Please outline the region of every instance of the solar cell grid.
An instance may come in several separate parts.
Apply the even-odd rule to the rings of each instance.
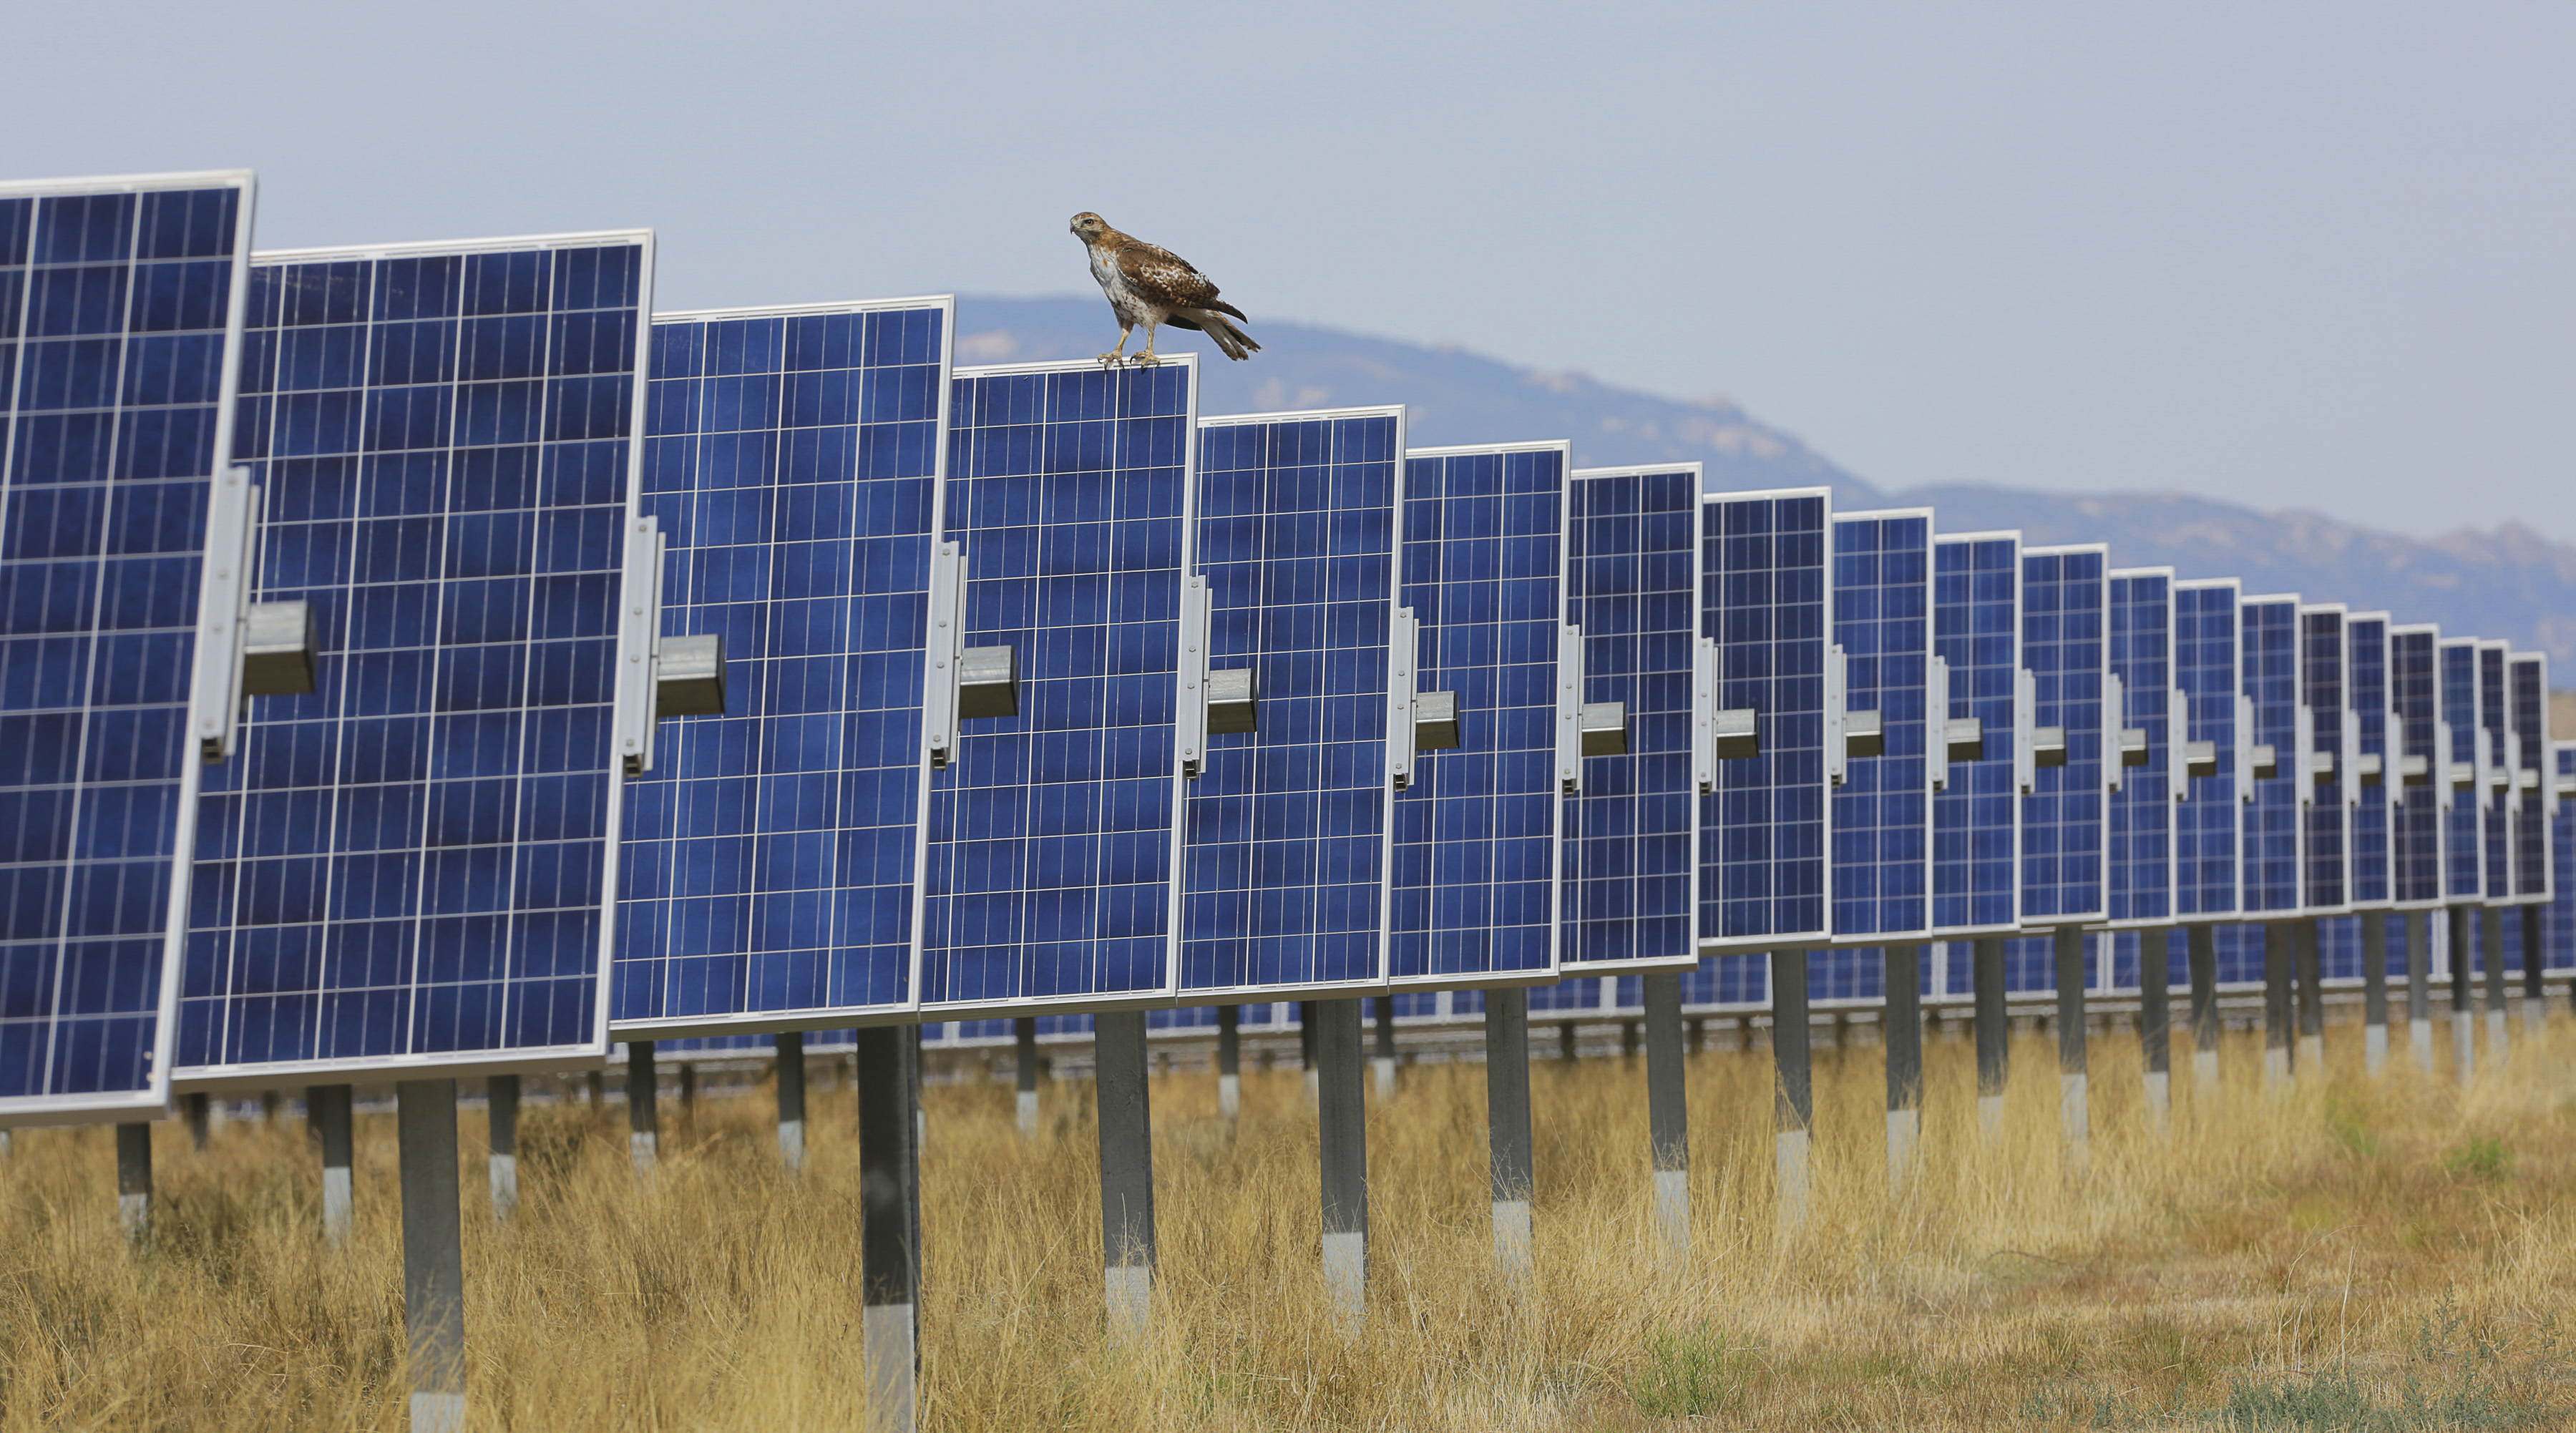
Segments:
[[[2021,804],[2021,903],[2024,923],[2099,919],[2107,914],[2107,785],[2105,707],[2109,627],[2106,549],[2099,546],[2024,549],[2022,664],[2035,677],[2033,728],[2063,731],[2063,761],[2025,767],[2030,786]]]
[[[1934,544],[1934,649],[1947,667],[1948,718],[1979,720],[1983,744],[1980,758],[1948,761],[1948,784],[1933,799],[1933,922],[1942,932],[1963,935],[2016,929],[2019,922],[2019,795],[2016,760],[2021,618],[2021,553],[2018,533],[1941,535]]]
[[[2347,653],[2345,610],[2340,606],[2301,607],[2298,615],[2299,645],[2298,723],[2305,729],[2300,745],[2307,759],[2291,775],[2302,803],[2300,906],[2316,914],[2348,909],[2348,811],[2353,753],[2345,749],[2345,714],[2349,708],[2349,690],[2344,670]]]
[[[1143,369],[1085,362],[960,369],[953,376],[942,540],[963,552],[960,647],[1011,647],[1018,670],[1015,714],[961,719],[952,762],[931,776],[919,987],[923,1008],[1017,1014],[1050,1005],[1132,1006],[1172,994],[1179,903],[1182,621],[1191,548],[1196,374],[1194,355]]]
[[[2546,961],[2550,969],[2576,968],[2576,800],[2568,799],[2576,793],[2576,742],[2552,742],[2549,767],[2550,799],[2547,808],[2552,828],[2549,855],[2552,872],[2552,896],[2543,927]]]
[[[1921,936],[1930,928],[1931,782],[1927,717],[1931,688],[1931,515],[1928,509],[1840,515],[1834,519],[1833,635],[1844,669],[1843,688],[1846,711],[1877,714],[1881,752],[1847,757],[1842,780],[1831,793],[1832,929],[1835,938]],[[1875,948],[1864,964],[1877,971]]]
[[[2450,797],[2443,827],[2444,897],[2452,903],[2482,895],[2485,866],[2484,813],[2489,800],[2484,761],[2485,742],[2480,718],[2477,641],[2472,638],[2443,639],[2438,646],[2439,723],[2446,749],[2434,776]]]
[[[2548,851],[2550,836],[2546,722],[2547,684],[2545,658],[2537,654],[2516,654],[2509,657],[2507,678],[2513,777],[2513,889],[2518,902],[2544,903],[2553,889]]]
[[[1827,837],[1826,666],[1833,611],[1829,563],[1830,491],[1809,490],[1709,495],[1702,504],[1704,634],[1717,644],[1719,709],[1755,711],[1759,725],[1759,755],[1716,762],[1716,790],[1702,799],[1700,940],[1703,950],[1823,938],[1830,928]]]
[[[1557,966],[1561,730],[1581,694],[1559,669],[1565,642],[1569,445],[1557,442],[1423,450],[1407,453],[1400,602],[1420,624],[1416,690],[1455,693],[1460,747],[1417,755],[1411,783],[1398,795],[1389,945],[1390,974],[1398,984],[1483,984],[1552,978]]]
[[[2235,580],[2177,582],[2174,593],[2176,676],[2187,706],[2185,741],[2207,742],[2213,757],[2209,774],[2189,778],[2188,797],[2176,810],[2176,912],[2188,921],[2232,916],[2242,908],[2243,805],[2252,795],[2245,787],[2244,743],[2253,739],[2240,730],[2241,695],[2239,686],[2240,592]]]
[[[2252,710],[2251,742],[2273,748],[2276,775],[2253,782],[2253,801],[2245,814],[2243,907],[2245,914],[2295,912],[2301,905],[2303,803],[2300,796],[2299,675],[2298,603],[2295,596],[2246,597],[2242,604],[2241,683]]]
[[[2512,861],[2513,764],[2510,740],[2511,718],[2505,643],[2491,640],[2477,644],[2478,719],[2481,728],[2477,777],[2482,797],[2482,891],[2490,903],[2504,903],[2514,892]]]
[[[2440,905],[2444,890],[2444,830],[2450,786],[2446,769],[2450,759],[2440,740],[2439,630],[2428,625],[2392,627],[2388,640],[2388,686],[2395,725],[2386,778],[2397,801],[2390,820],[2391,895],[2400,908],[2419,909]],[[2406,767],[2421,762],[2421,776],[2409,775]]]
[[[657,519],[667,545],[663,593],[666,634],[721,636],[728,670],[727,712],[666,724],[653,769],[630,788],[612,1019],[617,1033],[657,1039],[688,1030],[803,1028],[824,1013],[897,1013],[909,1007],[926,748],[922,728],[926,620],[954,302],[930,298],[657,316],[647,421],[643,511]]]
[[[2346,779],[2350,834],[2348,862],[2349,896],[2355,906],[2384,906],[2393,899],[2391,840],[2398,800],[2405,789],[2391,743],[2394,705],[2390,691],[2389,623],[2385,613],[2362,613],[2348,617],[2346,665],[2350,739],[2354,742],[2353,769]],[[2375,782],[2364,779],[2363,764],[2376,761],[2379,773]]]
[[[185,859],[191,846],[200,775],[197,739],[229,740],[233,643],[199,643],[211,620],[231,632],[231,613],[204,611],[210,571],[236,572],[250,504],[236,500],[229,533],[210,533],[216,467],[229,458],[254,196],[246,171],[0,184],[0,993],[0,1123],[31,1123],[162,1107],[170,1082],[169,1035],[186,921]],[[207,562],[210,539],[235,545],[233,561]]]
[[[1187,790],[1181,988],[1195,996],[1266,989],[1327,990],[1384,979],[1382,949],[1392,837],[1389,690],[1396,590],[1396,538],[1404,453],[1401,408],[1208,419],[1199,434],[1198,559],[1211,596],[1210,665],[1253,672],[1257,730],[1209,735],[1207,767]]]
[[[1583,702],[1622,704],[1625,752],[1584,757],[1581,791],[1565,801],[1562,853],[1565,911],[1564,968],[1695,966],[1700,852],[1697,774],[1694,769],[1694,666],[1698,635],[1700,467],[1689,465],[1577,472],[1569,490],[1568,619],[1583,630]]]
[[[651,236],[629,233],[265,254],[253,266],[237,451],[266,484],[261,595],[312,603],[321,651],[316,691],[254,706],[235,760],[209,770],[201,805],[191,934],[181,1003],[179,1077],[190,1084],[248,1083],[384,1069],[507,1068],[598,1058],[605,1049],[606,981],[627,733],[650,730],[650,692],[621,682],[624,657],[641,663],[656,622],[649,592],[626,592],[640,447],[634,440],[649,307]]]
[[[2174,919],[2175,843],[2175,797],[2184,789],[2177,780],[2175,744],[2182,714],[2175,707],[2173,575],[2171,569],[2126,569],[2112,573],[2109,588],[2111,628],[2109,663],[2121,691],[2123,711],[2105,714],[2108,730],[2140,730],[2146,739],[2146,765],[2120,767],[2108,809],[2107,893],[2109,918],[2116,924],[2161,925]]]

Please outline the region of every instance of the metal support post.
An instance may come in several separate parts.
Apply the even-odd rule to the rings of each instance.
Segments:
[[[2296,971],[2299,1042],[2296,1069],[2318,1079],[2324,1078],[2322,997],[2321,936],[2319,923],[2314,917],[2297,921]]]
[[[350,1232],[353,1214],[352,1154],[353,1086],[341,1084],[310,1087],[306,1093],[307,1118],[320,1141],[322,1173],[322,1224],[327,1243],[335,1248],[344,1245]]]
[[[1498,1264],[1517,1281],[1526,1283],[1532,1275],[1531,1201],[1534,1183],[1530,1110],[1526,990],[1519,988],[1488,990],[1485,1001],[1486,1061],[1493,1230]]]
[[[1393,1100],[1397,1091],[1397,1052],[1393,995],[1375,996],[1374,1049],[1372,1064],[1376,1094],[1381,1101]]]
[[[189,1129],[192,1147],[196,1151],[202,1152],[209,1142],[212,1117],[210,1096],[204,1091],[188,1093],[184,1098],[183,1106]]]
[[[2264,945],[2265,1013],[2264,1083],[2267,1089],[2277,1089],[2287,1083],[2291,1073],[2295,1018],[2292,985],[2295,963],[2296,934],[2292,922],[2273,922],[2262,927]]]
[[[1912,1167],[1920,1136],[1923,1071],[1923,1021],[1920,998],[1920,946],[1883,947],[1885,1003],[1885,1041],[1887,1171],[1891,1191],[1901,1187]]]
[[[2455,1077],[2462,1086],[2473,1081],[2476,1067],[2473,1006],[2475,990],[2472,953],[2474,945],[2474,925],[2472,908],[2462,905],[2449,907],[2448,949],[2453,1003],[2453,1032]]]
[[[2490,1058],[2500,1066],[2508,1051],[2507,1016],[2509,981],[2504,954],[2503,930],[2505,907],[2489,905],[2478,912],[2481,935],[2481,949],[2486,979],[2486,1022]]]
[[[869,1424],[880,1433],[909,1433],[914,1426],[918,1369],[917,1290],[919,1279],[919,1026],[865,1026],[856,1033],[861,1164],[863,1348],[868,1385]],[[1139,1035],[1136,1064],[1141,1089],[1142,1014],[1113,1017],[1133,1022]],[[1101,1016],[1104,1027],[1114,1018]]]
[[[1972,962],[1979,1125],[1983,1136],[1989,1143],[1999,1136],[2003,1096],[2008,1076],[2010,1034],[2006,998],[2005,944],[2001,938],[1977,938],[1972,945]]]
[[[1776,951],[1771,954],[1772,1043],[1775,1060],[1775,1207],[1777,1232],[1786,1239],[1805,1223],[1809,1190],[1809,1137],[1813,1120],[1807,956],[1805,951]]]
[[[2166,1128],[2170,1113],[2170,964],[2173,930],[2167,928],[2142,930],[2139,935],[2141,997],[2140,1036],[2145,1091],[2152,1120],[2159,1130]]]
[[[2215,928],[2205,923],[2188,926],[2186,933],[2186,955],[2190,986],[2190,1014],[2193,1037],[2194,1086],[2197,1093],[2213,1094],[2218,1086],[2220,1029],[2216,989]]]
[[[1314,1001],[1302,1001],[1297,1004],[1299,1023],[1301,1061],[1310,1109],[1314,1109],[1319,1099],[1319,1075],[1317,1067],[1316,1014]]]
[[[1323,1271],[1328,1293],[1346,1332],[1355,1332],[1366,1317],[1367,1237],[1366,1103],[1362,1078],[1361,1001],[1354,998],[1318,1002],[1317,1048],[1320,1067],[1319,1140]]]
[[[1689,1251],[1689,1150],[1686,1075],[1680,1003],[1680,973],[1668,971],[1648,973],[1642,977],[1651,1154],[1657,1224],[1666,1252],[1678,1258]]]
[[[518,1201],[516,1157],[516,1133],[522,1084],[518,1075],[495,1075],[487,1078],[490,1193],[495,1221],[506,1222],[514,1215]]]
[[[777,1137],[783,1163],[789,1172],[801,1174],[806,1162],[806,1067],[803,1032],[781,1032],[776,1039],[776,1081]]]
[[[2434,1072],[2432,1024],[2430,911],[2412,910],[2404,914],[2407,967],[2409,1034],[2414,1058],[2421,1072],[2429,1076]]]
[[[2365,1066],[2368,1074],[2376,1078],[2384,1070],[2388,1048],[2389,1006],[2387,980],[2388,948],[2388,914],[2371,910],[2360,917],[2363,950],[2365,1018]]]
[[[626,1090],[630,1116],[630,1157],[638,1174],[650,1174],[656,1165],[658,1153],[657,1077],[654,1042],[630,1040],[626,1044],[628,1067]]]
[[[1016,1114],[1019,1131],[1023,1136],[1034,1138],[1039,1127],[1040,1103],[1038,1084],[1037,1021],[1033,1016],[1014,1019]],[[1222,1043],[1229,1031],[1224,1031],[1220,1037]]]
[[[2536,904],[2521,907],[2520,923],[2522,940],[2524,986],[2523,1021],[2526,1034],[2535,1039],[2543,1033],[2546,1021],[2544,972],[2546,959],[2543,923],[2547,907]]]
[[[2052,933],[2061,1089],[2061,1122],[2068,1158],[2079,1171],[2089,1166],[2089,1055],[2087,1043],[2086,995],[2088,971],[2086,934],[2078,927],[2060,927]]]
[[[1575,1022],[1570,1020],[1559,1023],[1560,1060],[1571,1063],[1577,1059],[1577,1035]]]
[[[1217,1052],[1219,1112],[1224,1118],[1234,1121],[1240,1114],[1240,1005],[1218,1006],[1218,1029]],[[1033,1072],[1022,1075],[1030,1094],[1023,1101],[1034,1113]]]
[[[410,1427],[413,1433],[461,1433],[466,1424],[463,1285],[455,1080],[402,1081],[398,1086],[398,1132],[404,1264],[404,1309],[410,1369]]]
[[[153,1190],[151,1124],[142,1121],[116,1125],[118,1206],[120,1223],[130,1242],[139,1245],[149,1239]]]
[[[1141,1338],[1147,1325],[1155,1255],[1155,1228],[1145,1014],[1138,1012],[1106,1012],[1095,1016],[1095,1071],[1106,1293],[1112,1332],[1117,1338]],[[1314,1001],[1302,1003],[1302,1025],[1311,1043],[1315,1030]],[[1309,1064],[1310,1079],[1318,1072]]]

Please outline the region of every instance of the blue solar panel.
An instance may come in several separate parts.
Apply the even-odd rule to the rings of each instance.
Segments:
[[[1565,801],[1562,854],[1565,907],[1564,968],[1696,966],[1695,926],[1699,877],[1699,795],[1695,765],[1694,688],[1698,636],[1700,468],[1693,465],[1577,472],[1570,490],[1568,620],[1583,630],[1583,702],[1623,704],[1625,753],[1584,756],[1581,792]]]
[[[1703,504],[1703,634],[1715,641],[1720,710],[1754,710],[1759,729],[1759,755],[1715,762],[1716,790],[1702,799],[1703,861],[1699,934],[1703,947],[1753,947],[1823,938],[1829,930],[1826,804],[1828,796],[1826,668],[1831,629],[1830,491],[1815,489],[1708,495]]]
[[[2103,918],[2107,913],[2107,819],[2109,767],[2105,759],[2108,636],[2108,562],[2106,550],[2097,545],[2025,549],[2023,559],[2021,662],[2034,678],[2034,729],[2061,728],[2064,744],[2061,764],[2025,768],[2026,793],[2021,808],[2021,898],[2024,923],[2054,923]]]
[[[2451,758],[2440,737],[2441,710],[2437,628],[2427,625],[2391,627],[2388,638],[2388,688],[2395,727],[2390,744],[2385,779],[2397,804],[2390,815],[2391,896],[2401,908],[2424,909],[2442,904],[2444,891],[2443,847],[2445,815],[2450,789],[2447,770]]]
[[[209,533],[217,466],[229,455],[252,209],[252,177],[241,172],[0,185],[0,918],[0,1124],[160,1108],[168,1093],[167,1037],[181,962],[187,883],[183,878],[200,780],[199,739],[229,737],[234,642],[199,644],[200,630],[233,631],[235,611],[204,612],[210,572],[222,572],[214,603],[236,584],[250,503],[235,484],[224,532]],[[209,564],[210,540],[233,558]]]
[[[1559,442],[1415,451],[1407,455],[1400,601],[1419,623],[1417,691],[1454,693],[1460,747],[1420,754],[1409,785],[1398,797],[1389,955],[1391,975],[1398,984],[1488,984],[1496,976],[1548,977],[1557,963],[1557,843],[1565,727],[1580,699],[1560,660],[1565,655],[1568,444]]]
[[[663,1038],[680,1031],[800,1028],[832,1015],[908,1008],[926,747],[922,735],[925,629],[954,303],[940,298],[656,317],[641,505],[664,535],[664,634],[720,636],[728,674],[727,711],[664,726],[653,770],[629,789],[611,1020],[616,1034]]]
[[[778,1037],[772,1033],[740,1034],[656,1039],[653,1053],[657,1062],[692,1063],[701,1061],[754,1060],[775,1057]],[[853,1053],[856,1046],[855,1030],[815,1030],[805,1032],[802,1049],[807,1058]],[[613,1065],[617,1059],[613,1050],[609,1059]]]
[[[2506,643],[2492,640],[2477,644],[2478,715],[2482,761],[2479,773],[2482,804],[2483,893],[2491,904],[2508,902],[2514,891],[2512,864],[2513,756],[2508,739],[2511,725],[2506,666]]]
[[[2442,639],[2438,648],[2439,721],[2444,751],[2433,772],[2448,802],[2443,828],[2444,896],[2451,903],[2480,896],[2485,888],[2484,812],[2490,801],[2479,699],[2478,644],[2475,638]]]
[[[2187,920],[2232,916],[2241,909],[2242,806],[2252,795],[2246,787],[2245,743],[2251,739],[2240,730],[2244,700],[2239,689],[2239,587],[2233,579],[2176,583],[2174,591],[2176,682],[2188,707],[2184,741],[2209,744],[2213,773],[2189,778],[2187,799],[2176,808],[2176,914]]]
[[[200,810],[192,926],[181,1011],[180,1079],[202,1081],[595,1058],[605,1052],[606,960],[626,761],[649,761],[651,697],[644,665],[654,636],[652,538],[634,510],[641,445],[634,441],[649,309],[650,235],[639,233],[261,255],[253,265],[238,448],[266,483],[261,595],[311,602],[321,650],[316,691],[254,706],[236,760],[209,770]]]
[[[2551,826],[2549,857],[2552,875],[2552,897],[2544,925],[2545,958],[2549,969],[2576,968],[2576,798],[2576,759],[2576,741],[2551,743],[2547,810]]]
[[[2313,757],[2286,773],[2296,785],[2302,806],[2300,906],[2313,915],[2348,909],[2348,803],[2359,790],[2351,776],[2354,753],[2347,747],[2344,717],[2349,709],[2349,688],[2344,669],[2348,657],[2345,608],[2336,605],[2302,607],[2298,614],[2298,714],[2303,749]]]
[[[1411,741],[1392,716],[1389,696],[1396,621],[1396,541],[1404,452],[1401,408],[1208,420],[1200,427],[1196,551],[1210,596],[1209,661],[1212,668],[1253,672],[1257,730],[1209,735],[1206,767],[1187,789],[1181,988],[1193,998],[1284,990],[1326,990],[1380,980],[1392,833],[1391,740]]]
[[[2174,582],[2171,568],[2115,570],[2110,579],[2110,668],[2118,683],[2122,710],[2109,714],[2112,729],[2144,733],[2146,764],[2117,766],[2108,815],[2108,914],[2115,924],[2161,925],[2174,920],[2176,800],[2186,794],[2178,746],[2183,721],[2175,674]],[[2134,965],[2135,941],[2120,946]]]
[[[1933,692],[1931,597],[1931,515],[1927,509],[1840,515],[1834,521],[1833,631],[1845,710],[1878,714],[1882,754],[1847,757],[1831,797],[1832,931],[1836,939],[1924,935],[1931,925],[1930,862],[1933,773],[1927,717]],[[1861,964],[1879,970],[1874,948]]]
[[[1703,955],[1697,968],[1681,975],[1681,1003],[1683,1010],[1704,1012],[1766,1009],[1770,1000],[1768,953],[1753,952]]]
[[[959,370],[954,377],[942,524],[945,541],[962,550],[961,648],[1009,647],[1017,673],[1016,714],[961,718],[951,761],[931,778],[919,991],[923,1007],[983,1007],[1006,1013],[1052,1004],[1125,1002],[1173,992],[1183,769],[1182,638],[1190,554],[1196,363],[1186,354],[1151,368],[1062,363]]]
[[[1936,541],[1933,599],[1935,653],[1947,667],[1948,719],[1977,718],[1984,736],[1981,758],[1947,762],[1948,781],[1933,803],[1933,921],[1945,933],[2002,932],[2018,928],[2020,907],[2018,742],[2021,554],[2018,534],[1941,535]]]
[[[2546,768],[2547,726],[2547,684],[2545,658],[2537,654],[2514,654],[2508,660],[2509,748],[2513,761],[2513,890],[2518,903],[2545,903],[2553,888],[2548,850],[2550,833],[2547,787],[2551,777]]]
[[[2242,637],[2240,679],[2251,713],[2250,741],[2273,748],[2275,776],[2253,782],[2253,800],[2245,814],[2243,869],[2243,909],[2245,913],[2294,913],[2300,908],[2302,863],[2301,832],[2304,804],[2301,794],[2298,604],[2294,596],[2244,598],[2240,608]]]
[[[2216,980],[2220,986],[2259,987],[2265,982],[2265,953],[2270,927],[2259,923],[2227,923],[2218,925],[2213,934]]]
[[[2403,787],[2392,750],[2393,703],[2390,684],[2389,620],[2384,613],[2364,613],[2347,618],[2347,728],[2353,771],[2342,776],[2349,809],[2350,837],[2347,869],[2350,899],[2355,906],[2386,906],[2393,898],[2391,833]],[[2376,761],[2379,775],[2374,782],[2365,778],[2364,767]]]

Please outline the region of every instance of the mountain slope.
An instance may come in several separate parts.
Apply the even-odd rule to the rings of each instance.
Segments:
[[[1884,506],[1934,506],[1943,531],[2019,528],[2034,543],[2105,541],[2122,566],[2170,565],[2185,577],[2240,577],[2249,592],[2296,592],[2308,600],[2388,610],[2400,621],[2438,621],[2448,633],[2504,638],[2576,665],[2576,549],[2513,523],[2489,532],[2458,531],[2427,541],[2361,527],[2305,510],[2269,512],[2177,493],[2059,494],[1961,484],[1887,493],[1722,398],[1687,402],[1605,385],[1583,375],[1543,373],[1451,348],[1411,344],[1307,325],[1257,320],[1249,327],[1265,349],[1246,363],[1228,363],[1197,334],[1166,329],[1157,349],[1203,353],[1202,414],[1394,403],[1407,404],[1409,441],[1418,446],[1567,437],[1580,466],[1701,461],[1710,490],[1831,485],[1838,511]],[[961,299],[957,361],[966,364],[1090,357],[1117,341],[1116,326],[1099,298]]]

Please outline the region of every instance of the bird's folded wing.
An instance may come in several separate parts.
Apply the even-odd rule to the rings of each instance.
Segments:
[[[1160,303],[1178,306],[1203,306],[1217,294],[1218,288],[1186,261],[1154,245],[1139,243],[1122,250],[1118,257],[1119,267],[1129,283]]]

